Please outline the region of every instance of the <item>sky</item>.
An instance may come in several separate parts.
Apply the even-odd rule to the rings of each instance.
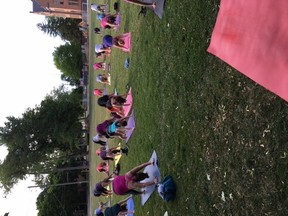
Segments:
[[[0,114],[0,126],[3,126],[7,116],[21,117],[27,108],[33,108],[41,102],[47,94],[49,94],[54,88],[62,84],[60,77],[60,73],[54,65],[52,54],[56,47],[65,43],[58,38],[53,38],[45,34],[38,29],[36,24],[44,21],[44,16],[30,13],[32,10],[32,2],[29,0],[16,0],[12,1],[1,1],[1,7],[2,9],[0,15],[1,22],[0,49],[1,54],[0,75],[0,97],[1,101]],[[14,216],[18,215],[25,216],[37,216],[36,203],[36,199],[40,191],[38,188],[28,189],[28,186],[34,185],[30,177],[26,181],[22,181],[13,188],[12,193],[3,199],[3,192],[0,188],[0,216],[7,212],[10,212],[9,216]],[[0,149],[0,161],[4,159],[7,152],[3,145]]]

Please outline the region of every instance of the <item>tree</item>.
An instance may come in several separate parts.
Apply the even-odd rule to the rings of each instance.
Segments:
[[[81,21],[82,20],[76,19],[65,18],[59,17],[45,17],[45,21],[42,23],[38,23],[37,26],[41,31],[53,37],[55,37],[59,36],[62,40],[67,41],[74,44],[80,44],[81,42],[82,33],[81,32],[78,25]]]
[[[80,45],[78,45],[66,43],[66,44],[58,46],[53,53],[53,57],[55,66],[63,73],[65,80],[70,80],[70,82],[78,83],[81,75],[82,63],[82,56],[81,49]]]
[[[81,171],[76,172],[66,173],[62,172],[58,172],[50,173],[47,178],[47,187],[41,192],[37,198],[37,202],[36,203],[38,211],[38,216],[48,216],[69,215],[73,215],[74,210],[78,209],[80,203],[86,203],[86,197],[87,185],[85,184],[64,185],[58,186],[53,186],[55,185],[68,182],[77,182],[79,177],[83,178],[85,176],[81,176]],[[64,164],[56,164],[59,166],[72,166],[78,162],[74,160],[71,160]]]
[[[83,114],[83,110],[79,102],[82,96],[77,90],[67,91],[63,86],[58,89],[56,89],[42,101],[40,105],[32,109],[30,107],[20,118],[12,117],[6,117],[8,121],[4,123],[4,127],[0,127],[0,136],[2,145],[6,145],[8,149],[8,154],[4,160],[0,165],[0,182],[5,191],[8,193],[13,186],[19,180],[25,179],[26,174],[35,174],[45,172],[53,167],[53,158],[57,158],[60,151],[67,152],[72,151],[75,147],[81,134],[82,125],[79,121],[79,116]]]

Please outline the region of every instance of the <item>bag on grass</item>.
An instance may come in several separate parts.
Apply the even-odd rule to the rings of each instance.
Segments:
[[[176,187],[175,183],[172,178],[171,176],[166,176],[163,181],[158,184],[157,187],[158,193],[162,199],[166,202],[171,201],[169,200],[174,200],[176,196]]]

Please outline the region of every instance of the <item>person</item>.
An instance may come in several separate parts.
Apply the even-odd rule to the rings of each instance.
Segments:
[[[96,168],[98,172],[105,172],[108,176],[109,174],[109,164],[106,162],[104,161],[100,163]],[[113,174],[118,175],[119,175],[120,169],[120,165],[118,162],[115,167],[115,171],[114,169]]]
[[[106,146],[107,144],[107,138],[105,138],[105,137],[98,134],[96,135],[92,138],[92,141],[96,144],[98,144],[102,146]],[[104,141],[102,140],[104,137]]]
[[[118,145],[117,147],[113,147],[108,149],[107,151],[106,148],[107,147],[100,147],[100,148],[96,150],[96,155],[97,155],[103,160],[112,160],[112,162],[115,158],[117,156],[121,154],[121,152],[127,154],[128,154],[128,148],[127,146],[123,148],[118,149]]]
[[[126,100],[125,96],[127,96],[127,94],[120,95],[116,95],[113,94],[109,95],[105,95],[99,98],[98,97],[97,104],[100,106],[108,108],[106,109],[111,109],[113,107],[121,107],[125,106]]]
[[[102,44],[96,44],[95,47],[95,55],[96,53],[99,54],[110,54],[111,52],[111,48],[110,47],[106,47]]]
[[[96,12],[99,13],[104,13],[106,9],[106,5],[102,4],[99,4],[91,3],[91,10]]]
[[[129,3],[140,6],[152,8],[150,9],[156,9],[156,2],[154,1],[151,3],[147,3],[137,0],[124,0],[124,2]]]
[[[122,49],[124,46],[125,48],[125,43],[123,39],[122,35],[117,36],[113,37],[110,35],[105,35],[103,38],[103,46],[112,49],[110,48],[114,47]]]
[[[96,17],[96,19],[100,21],[101,22],[103,18],[105,18],[106,15],[103,13],[99,14],[97,14]]]
[[[94,196],[97,196],[98,197],[102,195],[103,196],[111,196],[113,192],[110,190],[106,189],[107,186],[111,183],[113,179],[112,176],[116,175],[113,172],[112,174],[108,176],[108,177],[97,183],[96,183],[95,187],[93,191]]]
[[[98,206],[99,204],[98,208],[96,208],[94,212],[95,216],[104,216],[103,210],[107,207],[108,202],[104,203],[101,201],[99,203],[98,201]]]
[[[104,162],[100,162],[100,164],[96,167],[98,168],[96,168],[98,172],[103,172],[108,173],[108,171],[109,167],[107,162],[103,161]]]
[[[128,130],[129,129],[125,128],[127,126],[127,122],[129,118],[129,116],[128,116],[118,119],[114,119],[114,121],[110,124],[108,126],[106,130],[106,132],[110,137],[113,136],[119,136],[121,139],[122,135],[126,140],[126,130]]]
[[[133,214],[134,213],[134,209],[133,211],[128,211],[127,208],[127,202],[131,197],[132,199],[132,195],[129,196],[123,200],[110,207],[106,207],[104,211],[104,216],[124,216],[129,214]]]
[[[101,35],[102,34],[100,28],[97,27],[96,26],[93,30],[95,34],[97,34]]]
[[[118,14],[110,15],[112,14],[106,14],[104,18],[101,19],[100,26],[105,29],[116,29],[119,25],[120,24],[115,22],[117,22],[117,18]]]
[[[122,139],[126,140],[126,131],[125,126],[127,126],[127,121],[129,117],[127,117],[129,116],[118,119],[113,118],[111,119],[105,120],[105,121],[97,125],[96,129],[98,134],[106,137],[107,138],[115,137],[116,136]]]
[[[93,69],[96,70],[105,70],[106,68],[106,64],[103,60],[103,62],[94,63],[93,65]]]
[[[96,96],[103,96],[104,94],[104,89],[99,89],[97,88],[93,90],[93,94]]]
[[[144,179],[149,177],[147,173],[140,172],[140,170],[150,165],[154,165],[155,161],[154,160],[142,164],[134,168],[126,173],[125,175],[121,175],[115,176],[113,181],[112,182],[113,189],[114,193],[118,195],[133,194],[135,195],[140,194],[145,194],[145,190],[141,191],[143,192],[137,191],[137,189],[142,188],[153,185],[157,186],[156,185],[158,184],[158,180],[156,176],[153,181],[149,182],[141,183],[140,181],[144,180]]]
[[[98,74],[96,78],[96,81],[101,83],[104,84],[111,85],[110,78],[111,80],[111,78],[110,74],[106,75],[107,74]]]
[[[125,115],[123,108],[123,106],[127,106],[130,104],[126,104],[126,100],[124,97],[128,95],[127,94],[119,95],[110,94],[112,95],[105,95],[98,98],[97,103],[100,106],[104,107],[114,115],[112,116],[122,117],[126,116]]]

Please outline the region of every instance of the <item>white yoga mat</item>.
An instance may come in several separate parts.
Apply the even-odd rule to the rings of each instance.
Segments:
[[[155,176],[158,178],[158,182],[162,181],[161,180],[160,170],[159,169],[157,163],[157,156],[155,150],[154,150],[150,159],[151,162],[154,158],[155,163],[154,165],[150,165],[146,167],[145,168],[143,172],[146,172],[149,176],[149,178],[144,179],[146,180],[141,181],[142,183],[149,182],[153,181]],[[144,205],[150,197],[154,191],[155,189],[155,185],[154,185],[143,188],[142,190],[145,190],[145,194],[142,194],[141,197],[141,205],[144,206]]]

